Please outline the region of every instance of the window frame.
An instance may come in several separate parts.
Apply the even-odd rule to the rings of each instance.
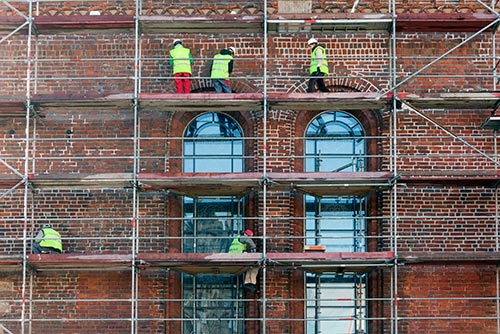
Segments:
[[[181,282],[183,303],[181,308],[183,317],[190,311],[195,315],[192,324],[193,330],[197,331],[197,326],[204,326],[201,322],[200,305],[207,301],[201,295],[222,295],[221,299],[215,298],[209,300],[207,305],[213,304],[220,305],[211,309],[216,310],[234,310],[233,319],[227,320],[227,313],[223,318],[228,327],[228,333],[235,334],[243,334],[245,330],[244,321],[244,313],[243,292],[240,288],[240,277],[231,275],[200,275],[194,276],[183,273]],[[221,172],[243,172],[245,168],[244,157],[245,143],[243,135],[243,130],[236,120],[224,113],[209,112],[196,115],[188,124],[182,136],[182,172],[206,172],[202,170],[197,170],[195,166],[197,157],[196,143],[229,142],[230,148],[230,154],[228,159],[231,167],[227,169],[222,168]],[[198,223],[206,222],[209,227],[221,222],[222,230],[230,225],[233,229],[232,234],[243,230],[243,208],[244,198],[237,198],[230,196],[204,196],[193,198],[183,196],[182,201],[182,214],[184,218],[182,226],[182,252],[185,252],[187,247],[185,238],[186,224],[191,221],[193,228],[193,244],[192,249],[194,253],[198,252],[197,239]],[[215,114],[220,122],[221,116],[237,127],[236,133],[223,130],[219,123],[219,136],[215,135],[212,136],[205,134],[198,139],[186,139],[189,138],[197,138],[196,134],[203,130],[202,128],[193,129],[191,125],[201,119],[205,120],[201,127],[208,129],[214,126]],[[231,213],[220,211],[218,216],[217,211],[213,211],[214,216],[204,217],[198,216],[198,207],[206,203],[216,205],[218,199],[236,210]],[[233,236],[229,234],[220,238],[214,237],[212,242],[223,241],[229,246]],[[186,215],[187,201],[192,201],[191,220]],[[220,156],[207,155],[203,159],[213,159],[216,164],[221,161]],[[194,161],[192,165],[193,169],[186,171],[186,158]],[[182,329],[183,333],[190,330],[190,322],[183,322]],[[184,154],[188,143],[193,143],[191,155]],[[207,241],[210,245],[202,250],[211,250],[210,238],[204,237],[202,241]],[[239,154],[233,154],[235,141],[239,146]],[[240,159],[239,170],[235,170],[234,162]],[[212,284],[199,284],[200,281],[209,281],[213,280]],[[217,292],[212,288],[221,284]],[[212,119],[211,123],[205,121],[207,117]],[[193,131],[191,136],[186,136],[189,131]],[[201,166],[207,166],[207,160]],[[185,297],[193,295],[194,299]],[[223,133],[231,135],[223,137]],[[217,250],[222,253],[222,247]],[[236,138],[227,140],[222,138]],[[222,223],[221,219],[227,221]]]
[[[304,330],[306,334],[315,334],[320,332],[321,326],[327,323],[339,325],[340,333],[345,333],[350,323],[352,329],[349,333],[355,333],[359,330],[367,331],[367,320],[357,320],[358,316],[365,319],[368,312],[368,304],[363,300],[359,301],[355,296],[367,294],[367,282],[366,275],[345,275],[341,273],[326,273],[321,275],[309,273],[304,273],[304,291],[306,299],[305,308],[305,326]],[[355,116],[344,111],[325,111],[312,118],[305,128],[304,143],[304,172],[317,172],[322,171],[321,161],[325,158],[319,155],[317,141],[338,141],[347,139],[354,143],[361,137],[363,144],[363,150],[360,154],[361,158],[356,158],[356,145],[352,145],[351,153],[353,162],[351,166],[355,172],[363,172],[367,163],[367,156],[366,133],[362,124]],[[304,245],[308,245],[308,240],[313,239],[316,245],[323,234],[321,226],[324,221],[323,216],[322,203],[325,199],[308,195],[303,196],[305,217],[304,226]],[[363,241],[360,246],[359,238],[365,241],[366,225],[366,198],[359,200],[358,218],[363,223],[357,229],[354,225],[357,218],[353,218],[353,226],[351,230],[352,246],[350,251],[366,251],[366,245]],[[327,318],[321,316],[317,309],[338,310],[352,309],[352,317],[343,316]],[[345,291],[346,295],[334,297],[340,291],[339,286],[353,283],[353,288]],[[334,128],[346,130],[343,133],[332,133],[324,132],[329,122]],[[335,152],[326,158],[333,161],[345,159],[343,154],[336,155]],[[315,237],[308,237],[310,220],[313,220]],[[338,122],[339,112],[344,119],[349,119],[353,125],[349,126],[344,122]],[[342,164],[337,168],[328,171],[341,172],[345,170],[348,164]],[[335,219],[335,212],[342,212],[333,210],[332,215],[326,216],[326,221]],[[335,201],[339,196],[326,197],[326,201]],[[320,160],[320,164],[315,162],[311,168],[310,158]],[[327,245],[327,251],[343,251],[331,248],[334,246]],[[344,318],[354,319],[344,325]],[[328,281],[327,287],[322,287],[322,281]],[[328,123],[323,119],[325,115],[329,118]],[[315,209],[309,210],[312,201]],[[341,307],[338,303],[344,303],[349,305]],[[347,201],[349,196],[338,199]],[[310,131],[310,127],[316,127],[315,131]],[[307,150],[313,146],[313,153]],[[314,319],[309,318],[310,314],[314,314]],[[340,222],[345,219],[350,220],[346,218],[338,218]],[[321,298],[329,294],[331,298]],[[352,297],[347,296],[352,290]],[[326,303],[331,306],[321,306]],[[358,200],[351,197],[353,202]],[[312,303],[310,298],[311,294],[313,298]],[[361,234],[358,229],[362,228]],[[336,148],[336,144],[331,146]]]

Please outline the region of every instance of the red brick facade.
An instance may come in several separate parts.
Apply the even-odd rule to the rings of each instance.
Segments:
[[[132,182],[125,187],[99,186],[31,188],[24,183],[28,175],[64,175],[80,176],[123,173],[134,180],[134,173],[182,173],[183,135],[189,123],[204,111],[199,108],[184,110],[138,106],[123,108],[101,103],[105,97],[139,93],[175,93],[168,56],[173,40],[180,37],[194,55],[192,95],[212,90],[209,73],[210,59],[223,47],[236,46],[235,68],[230,82],[235,93],[297,94],[307,92],[309,51],[305,42],[313,36],[325,45],[329,55],[331,76],[326,83],[336,93],[370,92],[385,97],[395,85],[444,54],[444,58],[394,90],[402,96],[411,95],[437,97],[444,93],[478,93],[495,91],[496,35],[489,29],[447,55],[448,51],[472,36],[473,32],[418,31],[414,32],[366,31],[301,31],[241,32],[237,23],[233,30],[217,33],[188,30],[133,34],[135,30],[43,31],[29,39],[25,29],[0,43],[0,110],[10,112],[10,101],[33,102],[34,117],[0,117],[0,260],[20,257],[24,277],[19,268],[0,270],[0,324],[12,332],[92,333],[182,333],[182,278],[178,271],[130,261],[129,270],[106,264],[102,270],[31,270],[25,256],[30,252],[30,239],[40,226],[38,221],[49,222],[63,235],[65,249],[75,253],[94,254],[180,253],[183,219],[182,196],[159,189],[134,191]],[[389,102],[383,109],[345,107],[365,128],[368,157],[365,172],[393,171],[393,184],[367,194],[367,252],[394,252],[401,257],[367,271],[367,333],[372,334],[393,333],[410,334],[473,333],[498,334],[498,197],[498,145],[493,132],[480,126],[493,112],[492,108],[437,107],[393,110]],[[244,172],[304,173],[304,134],[311,121],[326,110],[314,107],[322,97],[310,101],[312,108],[274,109],[220,110],[238,122],[245,137]],[[245,301],[245,334],[304,334],[307,298],[303,271],[292,266],[285,268],[267,262],[260,272],[259,283],[265,294]],[[258,251],[282,253],[303,253],[305,209],[303,192],[277,189],[272,184],[244,195],[246,224],[258,235]],[[222,4],[207,0],[182,5],[175,1],[144,1],[142,15],[183,17],[258,16],[279,14],[279,0],[262,3],[255,1]],[[392,1],[361,1],[355,12],[365,14],[380,13],[396,19],[395,14],[492,14],[477,1],[435,1],[396,1],[394,14],[389,6]],[[40,16],[86,16],[93,10],[103,15],[135,15],[135,1],[107,2],[84,4],[68,3],[41,3]],[[346,14],[352,10],[355,1],[311,1],[312,14]],[[68,98],[63,103],[43,104],[38,98],[51,95]],[[0,4],[0,19],[17,16],[14,10]],[[18,175],[21,186],[5,186],[2,181]],[[17,9],[27,14],[27,7],[14,3]],[[321,333],[335,334],[325,327]],[[72,99],[84,102],[71,105]]]

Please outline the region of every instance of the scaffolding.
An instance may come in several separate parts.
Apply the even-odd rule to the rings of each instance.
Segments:
[[[480,331],[500,332],[499,216],[498,187],[500,178],[497,139],[500,125],[496,43],[496,29],[500,19],[497,1],[434,1],[420,14],[407,7],[423,5],[393,0],[369,1],[182,1],[129,1],[100,3],[89,1],[0,1],[0,49],[5,95],[0,95],[0,128],[10,130],[2,139],[0,154],[1,217],[6,229],[0,236],[3,254],[0,258],[0,329],[8,333],[36,333],[44,327],[63,332],[151,332],[207,333],[208,329],[226,333],[273,333],[284,332],[337,334],[336,323],[347,323],[346,333],[404,333],[452,322],[456,332],[473,332],[463,323],[481,321]],[[283,135],[277,124],[291,115],[333,110],[346,112],[375,111],[365,122],[390,127],[364,136],[370,152],[343,154],[348,161],[341,169],[359,166],[353,172],[305,171],[307,152],[293,149],[310,138],[291,130]],[[179,119],[205,113],[248,114],[254,119],[240,139],[253,148],[242,155],[243,171],[183,171],[185,137],[172,130],[182,124]],[[341,202],[327,203],[332,198],[360,198],[354,236],[338,236],[308,235],[291,231],[318,219],[306,216],[307,198],[319,199],[317,207],[345,205]],[[301,74],[310,55],[298,51],[310,36],[342,36],[330,47],[374,51],[334,55],[335,71],[325,79],[335,91],[328,93],[305,93],[308,76]],[[179,34],[200,51],[194,62],[193,95],[174,94],[164,51]],[[460,276],[456,268],[471,267],[487,287],[458,295],[456,291],[421,294],[410,279],[422,285],[427,264],[446,277]],[[238,48],[237,69],[231,78],[234,94],[213,94],[206,66],[213,56],[207,52],[237,40],[248,48]],[[69,252],[61,255],[29,253],[37,227],[46,221],[60,227]],[[223,247],[213,251],[213,244],[227,244],[244,225],[257,229],[258,253],[228,254]],[[238,289],[241,274],[251,267],[260,267],[260,295],[254,296]],[[232,211],[203,212],[206,199],[231,198]],[[226,234],[199,234],[196,228],[188,232],[181,226],[222,223]],[[331,291],[326,299],[321,297],[335,276],[337,289],[354,283],[352,299]],[[229,294],[214,295],[207,293],[209,277],[230,277],[214,283]],[[404,47],[418,49],[426,37],[437,51],[410,55]],[[357,244],[347,251],[326,251],[323,244],[343,244],[347,238]],[[449,126],[446,118],[459,115],[470,121]],[[460,50],[473,42],[479,51],[469,56]],[[383,205],[367,210],[363,199],[368,198]],[[63,133],[53,133],[58,119],[68,126]],[[74,40],[73,50],[59,49],[66,38]],[[411,195],[427,200],[412,209]],[[44,118],[51,118],[53,128],[41,129]],[[285,279],[289,295],[278,294]],[[159,119],[171,128],[159,133]],[[294,209],[281,211],[281,200]],[[451,68],[435,66],[448,59]],[[343,222],[345,215],[325,219]],[[222,153],[204,159],[228,158]],[[78,211],[81,206],[94,206],[87,211]],[[488,312],[469,311],[486,307]],[[92,211],[95,217],[81,216]]]

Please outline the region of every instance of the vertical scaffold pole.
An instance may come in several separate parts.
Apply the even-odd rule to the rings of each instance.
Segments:
[[[397,94],[397,67],[396,12],[395,0],[390,0],[388,5],[392,20],[391,42],[390,53],[390,86],[394,87],[393,94],[390,134],[390,166],[395,176],[398,171],[397,158],[397,113],[398,113],[396,100]],[[396,183],[393,187],[391,192],[390,207],[390,244],[396,258],[393,269],[391,271],[391,303],[390,307],[391,317],[391,334],[398,334],[398,282],[397,241],[397,214],[398,192],[398,184]]]
[[[134,80],[133,107],[134,118],[133,135],[133,169],[132,180],[133,184],[132,209],[132,222],[131,227],[132,231],[131,254],[131,334],[138,334],[138,309],[137,305],[138,287],[138,273],[135,264],[136,256],[139,250],[138,234],[139,228],[138,209],[138,195],[137,182],[139,146],[139,135],[138,99],[140,82],[139,79],[140,72],[139,71],[140,45],[139,32],[140,28],[139,24],[139,20],[142,4],[140,0],[135,0],[134,31]]]
[[[27,231],[28,225],[28,195],[30,190],[28,181],[29,165],[29,156],[30,148],[29,137],[31,106],[31,81],[31,66],[32,62],[31,55],[31,44],[33,24],[32,9],[32,1],[28,1],[28,25],[26,69],[26,98],[25,96],[26,112],[25,118],[26,120],[25,132],[24,173],[24,179],[23,218],[24,222],[23,227],[23,258],[22,279],[21,298],[22,296],[21,315],[21,334],[25,334],[26,322],[26,298],[27,264],[27,257],[28,235]]]
[[[496,91],[497,87],[497,75],[498,71],[497,68],[496,37],[496,30],[498,29],[493,29],[492,34],[492,58],[493,74],[492,72],[493,80],[493,91]],[[499,188],[497,183],[495,190],[495,243],[496,241],[495,249],[497,253],[499,250],[499,211],[498,207],[499,203],[498,198],[498,194]],[[496,273],[496,305],[497,327],[497,333],[500,333],[500,276],[499,267],[497,264]],[[498,171],[498,165],[497,136],[498,133],[495,129],[494,134],[494,154],[496,163],[495,166],[495,171]],[[491,4],[491,8],[495,8],[496,4],[496,0],[492,0]]]
[[[264,20],[264,39],[263,44],[264,48],[263,53],[263,181],[267,180],[267,115],[268,110],[267,91],[268,52],[268,24],[267,26],[268,16],[267,9],[268,1],[264,0],[264,6],[263,10]],[[262,258],[266,260],[267,254],[267,182],[263,182],[263,231],[262,235],[263,239],[262,246]],[[265,263],[262,268],[263,273],[262,296],[262,334],[266,334],[267,318],[266,314],[267,312],[266,298],[267,270]]]
[[[495,243],[495,251],[498,252],[499,250],[499,228],[500,220],[499,213],[500,215],[499,202],[499,184],[497,183],[495,190]],[[497,333],[500,333],[500,267],[497,263],[496,272],[496,311]],[[493,134],[494,138],[494,157],[496,162],[495,167],[495,171],[498,172],[498,166],[499,162],[498,155],[498,145],[497,147],[498,139],[498,131],[494,130]]]

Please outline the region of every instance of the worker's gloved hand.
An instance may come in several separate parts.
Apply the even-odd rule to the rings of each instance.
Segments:
[[[255,253],[256,251],[256,249],[251,249],[251,253]]]

